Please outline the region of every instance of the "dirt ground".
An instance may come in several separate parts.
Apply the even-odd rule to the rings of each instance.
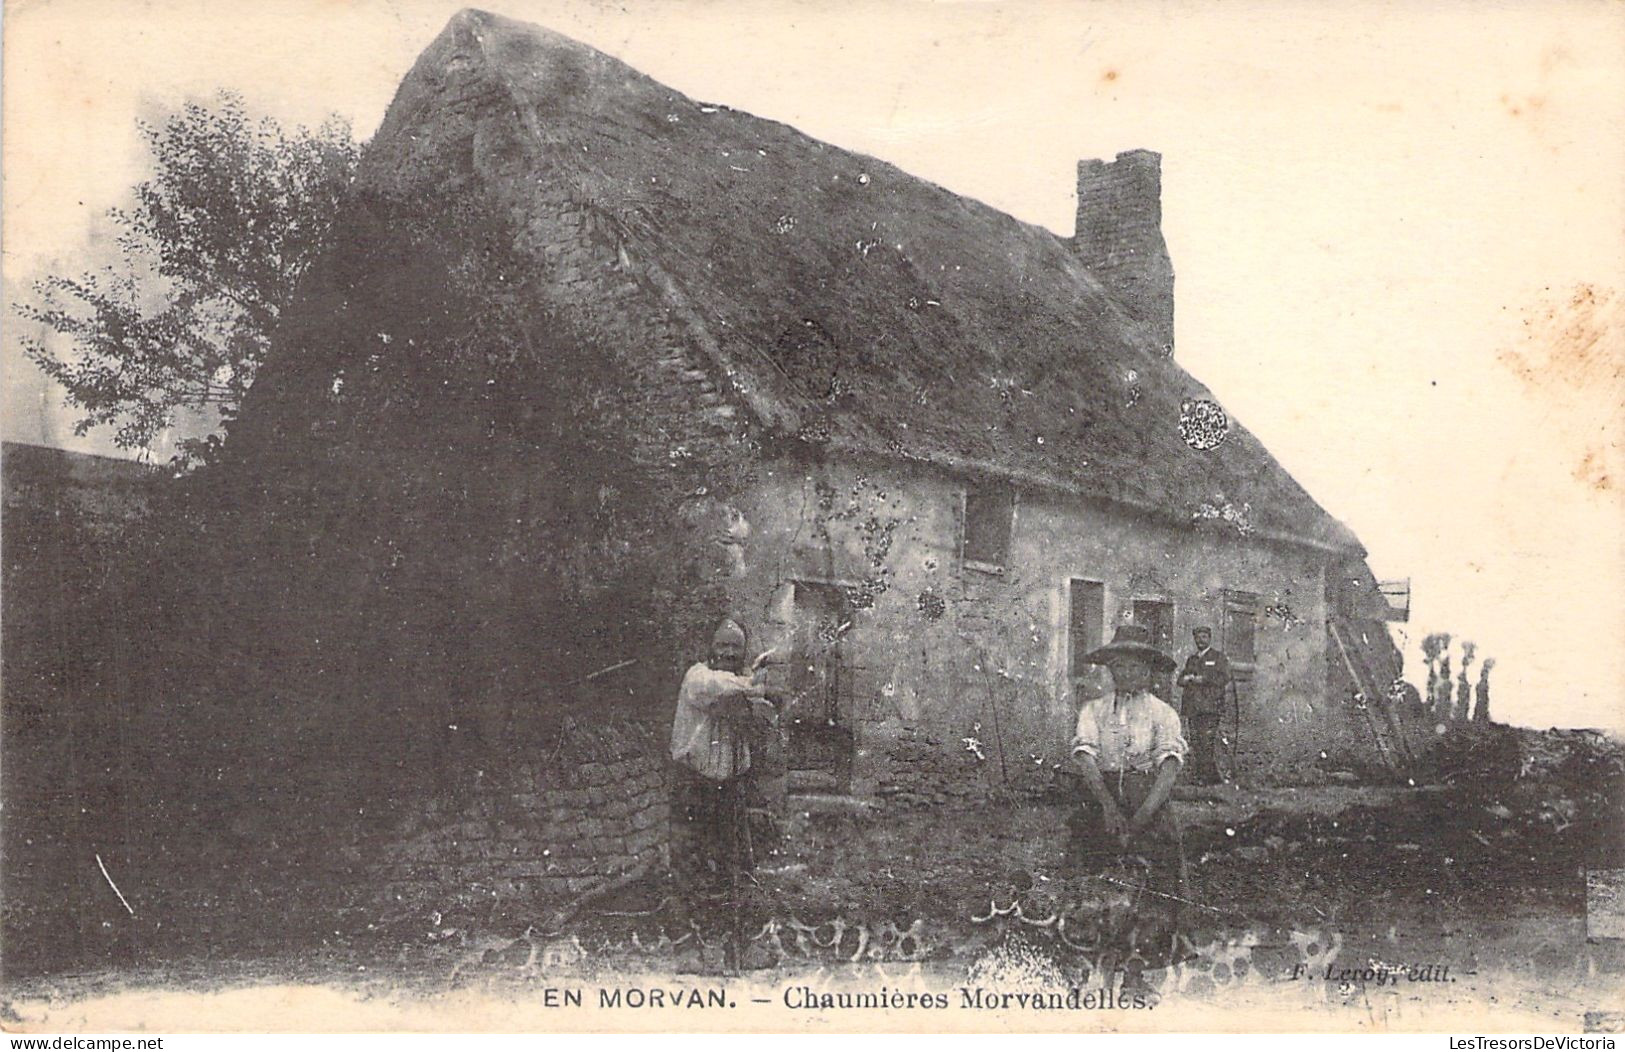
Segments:
[[[885,808],[814,799],[797,809],[731,910],[691,900],[665,878],[651,876],[590,904],[553,931],[522,908],[480,913],[452,910],[394,920],[355,911],[320,912],[301,918],[251,918],[259,937],[223,923],[209,940],[177,939],[134,952],[123,961],[11,978],[1,1017],[13,1026],[44,1030],[93,1004],[129,1004],[133,991],[184,991],[203,999],[190,1010],[210,1015],[230,996],[252,989],[322,989],[349,1005],[347,1019],[476,997],[522,1008],[558,984],[659,976],[750,985],[774,997],[803,981],[871,989],[877,981],[933,988],[1043,989],[1101,984],[1103,962],[1065,937],[1061,919],[1087,889],[1061,865],[1070,802],[1054,794],[946,808]],[[1175,1006],[1208,1014],[1338,1007],[1354,1026],[1422,1030],[1495,1011],[1546,1029],[1578,1030],[1591,1012],[1625,1010],[1625,942],[1587,937],[1584,862],[1556,838],[1543,842],[1521,829],[1490,839],[1464,814],[1461,796],[1443,790],[1332,785],[1300,788],[1179,790],[1176,802],[1191,870],[1184,961],[1152,975],[1165,1021]],[[230,1028],[254,1017],[237,1014],[211,1023]]]

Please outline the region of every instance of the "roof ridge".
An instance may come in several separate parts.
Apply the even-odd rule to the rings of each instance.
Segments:
[[[1161,345],[1061,235],[868,155],[822,142],[789,124],[696,100],[605,53],[554,31],[471,8],[459,12],[413,68],[370,148],[361,180],[398,186],[431,203],[481,188],[500,197],[506,221],[538,226],[525,252],[547,266],[547,237],[574,235],[551,215],[568,198],[603,218],[651,303],[664,313],[671,339],[711,371],[719,392],[773,433],[816,443],[831,437],[870,453],[934,461],[951,471],[988,470],[1183,519],[1220,491],[1257,511],[1256,529],[1340,546],[1345,540],[1329,516],[1240,423],[1213,444],[1187,447],[1179,431],[1182,400],[1214,398],[1205,384],[1163,353]]]

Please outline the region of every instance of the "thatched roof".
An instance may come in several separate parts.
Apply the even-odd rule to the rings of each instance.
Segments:
[[[464,10],[426,51],[403,84],[363,162],[360,183],[375,190],[409,187],[453,195],[473,183],[497,189],[518,213],[568,199],[606,218],[622,264],[645,276],[653,310],[677,320],[695,352],[764,435],[838,452],[910,459],[1120,503],[1183,522],[1225,506],[1248,506],[1259,533],[1349,550],[1359,543],[1294,482],[1252,435],[1236,424],[1218,448],[1198,452],[1179,433],[1182,403],[1212,396],[1124,314],[1063,238],[868,157],[819,142],[785,125],[682,95],[600,52],[547,30]]]

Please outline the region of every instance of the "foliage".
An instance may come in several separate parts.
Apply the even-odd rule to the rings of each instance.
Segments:
[[[1463,641],[1462,646],[1462,664],[1457,677],[1457,691],[1454,712],[1456,719],[1467,720],[1472,714],[1472,682],[1470,676],[1470,667],[1476,654],[1476,645],[1470,641]]]
[[[1421,647],[1428,666],[1428,672],[1426,696],[1428,709],[1439,718],[1448,719],[1450,682],[1448,672],[1444,672],[1441,680],[1441,662],[1448,662],[1447,654],[1451,639],[1449,633],[1431,633],[1422,640]]]
[[[1495,664],[1494,658],[1483,658],[1475,688],[1469,669],[1477,658],[1478,646],[1470,640],[1462,640],[1459,645],[1461,666],[1452,679],[1450,648],[1454,637],[1449,633],[1431,633],[1422,639],[1420,646],[1428,665],[1427,708],[1434,718],[1445,722],[1488,721],[1489,675]],[[1478,702],[1474,706],[1475,690]]]
[[[1490,710],[1490,674],[1496,662],[1494,658],[1487,658],[1481,664],[1479,677],[1476,688],[1476,705],[1473,711],[1472,718],[1474,722],[1490,722],[1492,718]]]
[[[634,344],[616,337],[588,297],[568,298],[514,237],[511,213],[476,194],[452,201],[362,190],[345,205],[342,236],[311,272],[303,294],[315,303],[282,326],[277,352],[230,431],[222,458],[197,476],[210,534],[238,563],[213,574],[239,608],[213,620],[260,652],[279,655],[282,720],[346,748],[366,739],[394,785],[439,763],[454,775],[486,763],[458,750],[554,736],[567,708],[610,702],[660,708],[669,704],[683,660],[692,660],[726,603],[709,558],[716,554],[711,518],[750,468],[748,442],[675,452],[657,402],[678,397]],[[629,660],[637,662],[606,678],[586,677]],[[309,701],[289,704],[294,687]]]
[[[83,413],[75,433],[100,425],[116,425],[114,440],[122,449],[146,448],[182,408],[215,412],[223,423],[232,419],[264,358],[272,332],[302,273],[321,249],[356,167],[359,149],[346,122],[333,116],[317,128],[285,132],[273,119],[252,119],[240,96],[223,91],[209,104],[189,103],[157,124],[140,123],[154,173],[134,189],[134,205],[110,212],[116,231],[117,262],[78,276],[54,274],[34,284],[40,301],[19,306],[17,312],[63,338],[26,339],[25,351]],[[205,438],[186,447],[193,456],[218,447]]]
[[[278,328],[275,353],[253,386],[216,459],[162,487],[165,497],[108,567],[108,626],[81,639],[90,652],[126,655],[106,693],[118,712],[97,711],[157,783],[144,798],[182,803],[124,823],[138,842],[174,845],[195,834],[248,859],[319,867],[352,823],[386,824],[424,799],[502,775],[506,749],[551,755],[575,717],[593,726],[609,715],[667,719],[679,665],[704,643],[707,624],[725,609],[706,517],[734,493],[751,470],[752,446],[741,435],[676,456],[659,414],[675,394],[634,342],[616,335],[614,309],[566,292],[515,237],[512,215],[497,201],[370,193],[364,187],[341,203],[340,230],[302,280],[301,305]],[[610,677],[586,677],[628,658],[638,663]]]

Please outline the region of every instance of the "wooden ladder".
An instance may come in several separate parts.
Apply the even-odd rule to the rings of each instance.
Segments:
[[[1362,713],[1385,766],[1396,774],[1404,774],[1410,756],[1401,735],[1397,747],[1390,732],[1397,734],[1386,717],[1388,701],[1387,692],[1359,657],[1350,648],[1338,619],[1328,618],[1327,627],[1353,683],[1364,698],[1364,703],[1356,706]],[[1383,718],[1379,720],[1373,713],[1374,706],[1383,706]]]

